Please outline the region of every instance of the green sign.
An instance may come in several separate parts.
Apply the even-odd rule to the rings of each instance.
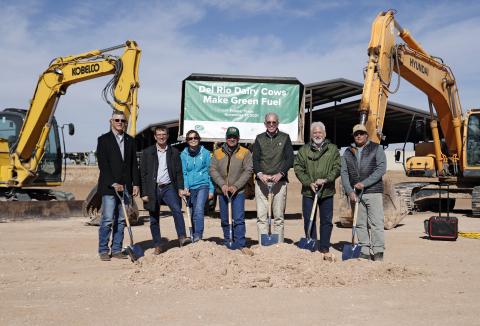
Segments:
[[[257,134],[264,131],[263,123],[267,113],[274,112],[279,116],[280,130],[287,132],[296,139],[298,133],[299,85],[285,84],[225,82],[197,81],[186,80],[185,85],[184,112],[184,120],[185,130],[193,129],[201,132],[203,138],[224,138],[226,127],[235,126],[240,129],[242,139],[254,139]]]

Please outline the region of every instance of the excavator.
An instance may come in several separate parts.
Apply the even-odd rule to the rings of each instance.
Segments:
[[[367,50],[369,57],[368,66],[364,68],[365,79],[361,102],[359,106],[360,124],[365,125],[371,141],[379,143],[386,137],[383,127],[388,96],[399,89],[401,78],[406,80],[427,95],[430,113],[430,125],[433,141],[426,139],[415,146],[415,156],[400,160],[405,151],[397,150],[394,155],[397,162],[403,161],[406,177],[424,177],[426,182],[403,182],[386,189],[384,201],[385,217],[385,228],[388,229],[396,226],[406,214],[426,209],[438,210],[438,195],[443,209],[448,205],[453,208],[456,198],[472,199],[472,212],[474,217],[480,217],[480,109],[470,109],[464,113],[461,104],[457,82],[451,68],[439,57],[428,54],[412,36],[408,30],[401,27],[394,18],[395,12],[391,10],[379,14],[373,23],[370,43]],[[390,89],[393,73],[398,73],[398,82],[395,90]],[[432,180],[450,184],[448,195],[446,190],[439,190],[438,183]],[[405,43],[396,44],[394,30],[398,30],[398,35]]]
[[[0,220],[43,217],[77,216],[78,211],[87,216],[93,212],[98,215],[101,210],[101,200],[94,187],[88,201],[74,201],[71,193],[46,189],[61,185],[62,158],[58,128],[54,115],[61,96],[65,95],[68,87],[73,84],[108,75],[114,75],[103,90],[102,97],[113,110],[120,110],[124,112],[128,123],[125,131],[134,137],[136,130],[136,122],[139,108],[137,96],[139,86],[138,71],[141,51],[136,41],[129,40],[124,44],[104,49],[100,49],[78,55],[59,57],[51,61],[47,69],[40,74],[28,110],[8,109],[0,112],[0,200],[2,200],[2,210]],[[124,52],[121,57],[106,52],[124,48]],[[74,125],[69,124],[69,133],[73,135]],[[109,96],[113,99],[110,103]]]

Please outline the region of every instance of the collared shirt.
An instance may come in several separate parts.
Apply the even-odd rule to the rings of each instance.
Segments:
[[[268,128],[266,132],[268,136],[269,136],[272,140],[274,136],[275,137],[278,133],[279,131],[278,127],[272,136],[271,134],[270,136],[270,133],[268,132]]]
[[[122,157],[123,161],[124,159],[124,135],[123,131],[121,135],[119,135],[114,131],[112,131],[115,136],[116,140],[120,150]]]
[[[325,139],[324,140],[320,146],[319,148],[318,146],[312,139],[312,147],[318,149],[319,151],[320,152],[323,148],[325,144],[326,144]]]
[[[156,147],[157,151],[158,162],[157,179],[157,184],[167,184],[171,183],[171,181],[168,173],[167,158],[167,154],[168,144],[163,152],[157,147],[159,146]]]

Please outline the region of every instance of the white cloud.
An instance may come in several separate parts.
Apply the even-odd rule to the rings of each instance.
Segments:
[[[22,5],[22,7],[2,7],[2,13],[6,13],[0,22],[0,51],[9,57],[3,68],[3,77],[0,81],[4,106],[26,108],[39,75],[55,57],[81,53],[118,44],[128,39],[137,41],[142,51],[139,75],[141,85],[138,100],[141,106],[137,130],[153,122],[178,118],[179,114],[182,81],[192,73],[229,74],[297,77],[303,84],[341,77],[363,82],[362,70],[368,59],[366,51],[373,21],[380,10],[369,8],[364,15],[330,17],[321,13],[332,8],[322,6],[321,2],[304,3],[296,8],[287,1],[209,1],[202,2],[187,1],[167,2],[81,2],[68,8],[70,15],[59,12],[49,13],[48,3]],[[475,19],[463,20],[458,18],[459,12],[454,13],[455,21],[445,27],[429,15],[425,26],[420,15],[413,18],[403,12],[396,15],[404,18],[402,25],[416,35],[429,51],[444,58],[454,71],[459,82],[464,108],[479,102],[476,87],[463,84],[464,79],[478,86],[478,68],[475,64],[479,46],[473,41],[479,30]],[[75,122],[77,135],[67,138],[67,151],[95,149],[97,136],[108,130],[108,121],[111,110],[101,99],[101,91],[111,76],[107,76],[71,86],[61,100],[56,115],[60,123]],[[293,40],[283,36],[282,31],[268,26],[257,35],[243,35],[240,16],[238,31],[228,32],[218,26],[219,33],[204,35],[187,32],[192,27],[201,31],[205,24],[215,24],[208,10],[214,7],[229,14],[234,9],[251,18],[266,20],[269,16],[278,18],[298,10],[303,19],[312,18],[310,28]],[[403,81],[400,91],[389,98],[393,101],[423,109],[427,108],[425,95]],[[317,20],[327,20],[329,29],[316,29]],[[449,20],[447,13],[441,20]],[[208,38],[208,47],[203,43]],[[339,3],[343,7],[349,3]],[[122,54],[121,49],[114,54]]]

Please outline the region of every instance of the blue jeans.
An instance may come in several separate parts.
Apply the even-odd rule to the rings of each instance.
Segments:
[[[196,189],[190,189],[190,202],[189,204],[191,216],[193,221],[192,222],[194,234],[194,237],[199,237],[203,240],[204,222],[204,209],[208,196],[209,186],[202,186]]]
[[[318,245],[320,251],[329,251],[331,234],[332,233],[333,225],[332,221],[333,217],[333,197],[326,197],[328,198],[318,199],[317,204],[320,214],[320,241]],[[303,196],[302,207],[304,221],[304,225],[305,235],[307,235],[313,204],[314,199]],[[316,215],[313,221],[311,238],[317,240],[316,223]]]
[[[240,194],[235,194],[232,199],[232,210],[233,230],[232,234],[233,240],[239,244],[243,248],[245,244],[246,239],[245,238],[246,231],[245,224],[245,192]],[[221,220],[221,225],[223,230],[224,236],[225,241],[229,241],[230,237],[229,232],[228,203],[228,197],[221,195],[218,196],[220,212]]]
[[[124,214],[122,208],[120,199],[116,196],[104,195],[106,196],[102,196],[103,210],[103,215],[99,229],[99,254],[109,253],[110,250],[109,245],[110,236],[113,229],[111,251],[112,255],[122,252],[122,247],[124,236],[124,230],[126,223]],[[127,212],[128,212],[129,199],[126,187],[124,187],[125,191],[124,200]]]
[[[155,211],[149,211],[150,219],[150,228],[153,240],[153,247],[161,247],[161,237],[159,221],[160,205],[162,199],[166,203],[170,210],[173,216],[176,232],[177,230],[178,239],[186,237],[185,224],[179,201],[178,193],[173,187],[172,185],[169,185],[164,188],[157,188],[156,197],[157,203]]]

